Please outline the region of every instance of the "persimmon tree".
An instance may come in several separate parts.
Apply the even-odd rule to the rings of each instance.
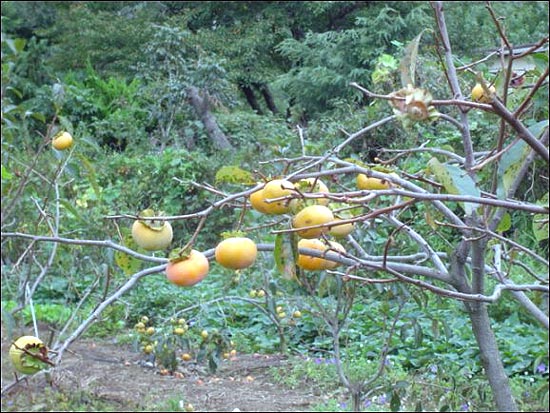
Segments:
[[[448,82],[448,99],[434,99],[429,91],[415,84],[416,57],[419,51],[421,34],[407,47],[401,70],[403,88],[376,94],[356,82],[349,86],[370,99],[387,101],[394,114],[375,121],[352,133],[319,156],[308,155],[305,147],[300,156],[267,160],[280,173],[276,176],[258,177],[243,170],[242,183],[261,182],[232,193],[204,184],[195,184],[215,198],[208,207],[197,212],[168,216],[143,216],[130,212],[104,217],[114,225],[123,225],[130,220],[178,221],[185,220],[193,223],[195,231],[188,239],[175,240],[177,260],[193,247],[214,211],[229,207],[241,211],[241,221],[250,220],[251,197],[276,179],[282,196],[265,198],[262,210],[276,243],[257,243],[258,251],[272,251],[279,270],[285,278],[295,280],[314,295],[316,275],[297,266],[300,255],[323,259],[339,265],[321,268],[339,283],[342,301],[337,313],[324,315],[325,320],[332,321],[334,352],[338,354],[342,320],[350,310],[355,290],[366,284],[399,283],[463,303],[479,348],[480,361],[491,387],[496,407],[503,412],[517,410],[489,316],[488,306],[500,300],[513,299],[545,328],[549,328],[548,315],[532,298],[532,294],[548,294],[548,260],[508,234],[511,219],[531,220],[535,240],[540,241],[548,238],[548,192],[538,203],[521,199],[520,187],[531,174],[535,180],[546,179],[539,171],[548,169],[548,118],[534,119],[529,106],[548,84],[548,67],[529,73],[529,88],[509,90],[513,58],[502,70],[493,92],[491,83],[476,69],[477,61],[457,68],[447,32],[442,2],[433,2],[438,31],[434,37],[441,57],[441,67]],[[2,232],[2,239],[29,242],[29,248],[42,243],[111,249],[151,265],[135,273],[102,300],[72,331],[63,331],[51,345],[53,363],[59,363],[69,345],[81,336],[104,311],[148,275],[165,272],[170,258],[142,254],[120,242],[60,237],[58,231],[61,211],[59,196],[54,196],[52,214],[36,203],[41,218],[50,227],[48,236],[21,231]],[[402,122],[406,131],[418,124],[430,124],[435,129],[451,126],[462,143],[461,154],[449,149],[424,146],[381,152],[377,164],[369,164],[342,155],[351,144],[374,130],[392,122]],[[353,224],[354,228],[384,227],[389,235],[374,247],[366,248],[354,230],[346,236],[343,251],[330,243],[330,232],[336,225]],[[293,219],[301,209],[320,201],[334,212],[334,220],[297,227]],[[482,113],[499,124],[498,133],[483,140],[480,148],[472,136],[472,113]],[[39,276],[21,286],[22,303],[28,303],[37,287],[53,267],[56,250],[54,246]],[[349,380],[337,356],[339,378],[352,393],[355,409],[371,381],[355,382]],[[480,83],[486,96],[485,103],[471,100],[462,83]],[[327,249],[298,248],[300,237],[314,232]],[[425,168],[413,171],[401,167],[401,159],[413,157],[427,160]],[[385,182],[375,189],[357,189],[356,180],[359,175]],[[511,51],[512,47],[495,17],[495,26],[500,34],[504,49]],[[328,191],[314,190],[318,181],[335,183]],[[81,298],[80,307],[99,283],[99,277]],[[303,180],[313,183],[313,190],[307,190],[295,184]],[[55,195],[60,194],[57,178],[50,182]],[[203,254],[213,260],[216,251],[213,246]],[[399,253],[404,242],[411,253]],[[545,37],[532,50],[549,43]],[[388,337],[392,335],[393,327],[389,322]],[[283,206],[275,210],[264,205]]]

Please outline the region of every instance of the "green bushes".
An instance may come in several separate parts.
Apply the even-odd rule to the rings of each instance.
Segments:
[[[235,69],[236,55],[224,56],[223,34],[240,35],[241,25],[229,25],[217,32],[213,23],[192,31],[182,15],[161,26],[148,22],[155,35],[143,43],[143,64],[109,75],[101,71],[104,56],[92,55],[85,71],[69,64],[48,81],[24,71],[33,60],[22,52],[23,42],[4,42],[7,92],[3,97],[2,162],[2,212],[3,250],[2,293],[19,304],[26,304],[30,295],[38,305],[54,303],[72,308],[87,299],[79,309],[78,320],[124,296],[127,302],[105,310],[106,323],[88,331],[98,335],[117,334],[127,321],[146,313],[157,325],[186,311],[197,327],[232,331],[247,350],[268,352],[287,349],[338,362],[321,370],[305,368],[306,373],[327,381],[337,373],[356,403],[376,389],[378,402],[397,408],[419,398],[439,409],[491,408],[478,359],[481,348],[466,326],[479,321],[473,308],[488,305],[501,348],[506,372],[523,391],[528,385],[517,378],[529,375],[537,385],[545,379],[540,369],[547,359],[546,334],[532,333],[534,321],[503,295],[495,305],[489,296],[497,281],[503,288],[508,276],[516,282],[541,282],[536,273],[546,261],[527,251],[548,251],[541,231],[533,231],[533,215],[516,199],[504,201],[508,188],[498,175],[513,179],[524,160],[521,147],[513,147],[499,159],[488,152],[514,138],[497,125],[495,113],[457,112],[456,105],[437,123],[375,126],[373,122],[392,112],[386,101],[367,106],[368,99],[349,88],[349,81],[377,82],[382,94],[399,88],[397,56],[384,55],[392,44],[402,47],[400,30],[416,36],[427,6],[384,4],[372,20],[366,8],[347,23],[331,19],[330,27],[302,33],[293,32],[274,49],[293,66],[283,74],[284,63],[277,59],[276,70],[244,76]],[[271,231],[288,229],[289,217],[260,216],[256,211],[244,210],[245,199],[231,196],[257,181],[294,172],[320,174],[338,193],[332,198],[360,212],[348,259],[355,264],[318,277],[297,272],[297,281],[284,280],[273,267],[272,255],[263,254],[266,262],[237,273],[213,265],[207,280],[191,290],[181,290],[167,283],[159,265],[146,274],[135,272],[144,266],[101,242],[107,239],[127,246],[131,220],[146,207],[182,218],[174,220],[174,249],[192,241],[201,251],[214,247],[225,229],[246,229],[265,242],[282,239]],[[382,193],[358,193],[353,180],[359,167],[331,171],[335,165],[375,163],[379,146],[401,151],[381,153],[382,163],[428,191],[404,196],[397,185]],[[263,91],[290,107],[287,117],[248,112],[238,98],[236,80],[271,82]],[[466,84],[471,78],[439,70],[435,55],[410,53],[409,65],[421,67],[416,76],[432,92],[448,98],[445,77]],[[200,114],[215,112],[218,124],[228,135],[237,154],[216,152]],[[525,123],[538,140],[549,110],[536,101]],[[66,152],[50,150],[49,139],[58,127],[71,131],[76,143]],[[523,183],[522,201],[544,203],[545,185]],[[286,249],[286,261],[280,243],[274,254],[278,265],[294,275],[293,247]],[[340,153],[330,150],[367,124],[374,128]],[[489,218],[500,214],[488,204],[517,209],[502,220],[505,225],[488,225]],[[436,401],[414,382],[417,376],[438,388]],[[91,8],[71,5],[59,14],[88,16]],[[470,315],[448,297],[486,300],[465,305]],[[188,104],[186,94],[191,87],[204,97]],[[308,6],[319,15],[329,14],[334,6]],[[418,285],[442,295],[432,300],[417,290]],[[262,32],[257,29],[248,45],[255,51]],[[475,198],[471,201],[450,202],[452,193]],[[487,206],[483,214],[471,214],[474,202]],[[112,5],[117,12],[116,23],[133,8],[124,10]],[[473,159],[461,159],[469,148],[478,151]],[[221,198],[226,202],[212,212],[207,208]],[[493,345],[487,317],[485,338]],[[509,95],[511,103],[521,104],[515,92]],[[525,293],[542,303],[538,291]],[[67,39],[57,31],[58,47]],[[545,285],[521,287],[543,291]],[[533,177],[542,174],[533,163]],[[92,45],[105,34],[96,32]],[[140,79],[129,81],[133,69]],[[448,210],[428,199],[444,202]],[[269,37],[269,44],[285,31]],[[155,256],[167,257],[168,248]],[[485,355],[481,361],[498,361]],[[400,181],[403,188],[417,188]],[[45,315],[52,309],[38,307]]]
[[[138,148],[146,148],[150,143],[147,139],[146,130],[148,126],[147,121],[146,102],[140,97],[141,84],[136,78],[129,82],[122,78],[110,77],[103,80],[88,62],[85,73],[80,80],[76,72],[68,72],[64,79],[64,92],[63,113],[76,127],[83,126],[87,132],[98,145],[117,150],[124,150],[128,147],[134,151]]]

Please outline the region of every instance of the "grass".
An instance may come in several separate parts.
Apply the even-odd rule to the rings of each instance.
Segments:
[[[484,375],[480,372],[476,374],[465,375],[458,371],[454,365],[441,365],[433,364],[422,369],[404,369],[397,360],[393,359],[383,375],[367,389],[361,401],[364,411],[494,411],[490,388]],[[351,411],[351,398],[345,387],[338,382],[334,361],[330,359],[296,357],[292,360],[291,365],[284,368],[272,368],[271,373],[274,381],[294,389],[306,383],[312,388],[315,394],[324,395],[325,401],[314,406],[311,411]],[[526,374],[514,376],[511,380],[518,405],[525,411],[546,411],[548,406],[548,374],[546,368],[546,374]],[[355,367],[355,377],[360,378],[356,371],[364,371],[363,379],[368,380],[368,373],[373,370],[367,367],[365,360],[358,359],[349,364]]]
[[[24,387],[16,395],[8,398],[2,398],[2,412],[31,411],[73,411],[77,412],[96,411],[124,411],[127,406],[123,406],[119,403],[109,400],[99,398],[96,394],[83,389],[74,391],[64,391],[58,388],[52,388],[46,387],[40,392],[27,392]],[[126,411],[134,411],[131,408]]]

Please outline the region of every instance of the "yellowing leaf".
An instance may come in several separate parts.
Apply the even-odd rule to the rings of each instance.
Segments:
[[[297,250],[297,244],[294,233],[278,233],[275,240],[274,257],[277,269],[284,279],[292,280],[297,278],[296,272]]]
[[[256,183],[252,174],[249,172],[237,166],[231,165],[221,167],[216,173],[215,180],[217,184],[222,183],[237,183],[242,184],[251,185]]]
[[[127,275],[131,275],[137,272],[141,269],[142,263],[141,261],[121,251],[117,250],[114,255],[115,262],[123,271]],[[123,245],[133,250],[135,250],[139,248],[133,239],[131,235],[124,236]]]
[[[532,224],[533,232],[537,241],[541,241],[549,238],[549,214],[535,214],[533,217],[533,222]],[[548,207],[549,205],[549,193],[547,192],[537,203],[537,204]]]
[[[403,57],[400,64],[401,80],[403,88],[404,87],[415,84],[415,74],[418,51],[420,40],[424,31],[423,29],[420,34],[409,43],[405,49]]]
[[[503,154],[498,166],[498,178],[499,180],[497,190],[497,196],[500,200],[506,198],[509,190],[512,184],[516,178],[521,167],[525,159],[529,152],[529,147],[524,140],[520,140]]]
[[[426,223],[434,230],[436,230],[438,227],[437,223],[436,223],[431,214],[429,210],[426,210],[424,214],[425,216]]]

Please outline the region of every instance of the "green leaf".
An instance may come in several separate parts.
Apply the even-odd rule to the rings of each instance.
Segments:
[[[512,219],[511,221],[511,216],[507,211],[503,216],[496,229],[497,232],[503,232],[508,231],[511,227]]]
[[[277,269],[284,279],[291,280],[296,279],[297,244],[294,233],[278,233],[275,240],[274,257]]]
[[[59,115],[58,118],[60,124],[62,128],[72,134],[73,134],[73,126],[69,118],[61,115]]]
[[[530,148],[524,140],[518,140],[512,147],[502,155],[498,168],[498,174],[499,180],[497,190],[497,196],[500,200],[506,198],[509,190],[530,151]],[[548,119],[531,125],[528,129],[537,139],[548,126]]]
[[[421,310],[424,306],[424,303],[421,296],[418,294],[412,294],[411,296]]]
[[[30,116],[39,121],[43,123],[47,122],[46,121],[46,118],[44,114],[39,112],[31,112]]]
[[[325,271],[318,276],[316,286],[317,295],[320,297],[325,297],[329,295],[337,296],[338,292],[338,285],[336,281],[336,276],[328,275]]]
[[[101,194],[100,188],[97,182],[96,175],[96,170],[92,163],[83,155],[79,153],[78,157],[80,160],[82,165],[86,169],[87,173],[88,180],[90,184],[93,189],[97,199],[100,199],[100,192]]]
[[[17,38],[13,39],[9,38],[5,40],[5,42],[11,50],[13,54],[17,54],[23,51],[26,45],[26,40],[22,38]]]
[[[391,55],[386,54],[382,54],[379,58],[379,60],[380,64],[393,70],[397,68],[397,62],[395,58]]]
[[[29,354],[22,354],[21,359],[21,365],[25,368],[31,368],[35,370],[35,371],[39,371],[47,368],[48,364],[41,361],[40,359]],[[39,348],[34,348],[26,350],[34,355],[40,356]]]
[[[416,348],[420,347],[422,344],[424,337],[423,331],[421,326],[420,324],[415,322],[413,325],[414,335],[414,343]]]
[[[549,214],[535,214],[533,217],[533,221],[532,226],[534,235],[538,242],[549,238]],[[549,194],[548,191],[536,204],[549,207]]]
[[[548,53],[546,52],[537,52],[539,53],[534,53],[530,55],[530,56],[536,67],[539,73],[543,73],[547,67],[549,62]]]
[[[27,42],[25,39],[21,38],[18,38],[14,39],[14,45],[17,52],[21,52],[23,51],[25,47]]]
[[[536,123],[528,127],[528,130],[537,138],[539,138],[548,126],[549,124],[549,120],[545,120]]]
[[[414,85],[416,67],[418,51],[420,40],[424,32],[424,29],[420,34],[407,45],[404,52],[405,54],[402,60],[400,66],[402,87],[406,87],[409,85]]]
[[[1,179],[4,180],[8,181],[12,179],[13,177],[13,175],[8,171],[6,167],[2,164],[1,167]]]
[[[88,223],[87,222],[73,205],[72,203],[66,200],[62,199],[59,200],[60,204],[69,212],[76,218],[80,221],[84,223]]]
[[[11,86],[7,86],[5,91],[10,91],[10,92],[15,94],[18,98],[22,99],[23,98],[23,94],[20,90],[16,88]],[[20,105],[5,105],[3,110],[5,114],[15,109],[23,110],[23,107]],[[1,70],[8,70],[6,66],[7,65],[3,65]]]
[[[467,195],[476,197],[480,197],[480,191],[471,177],[462,169],[454,165],[440,163],[434,156],[428,163],[430,170],[443,185],[445,189],[449,194],[460,195]],[[466,213],[466,214],[471,215],[478,206],[477,204],[469,203],[459,203]]]
[[[409,388],[410,384],[408,381],[404,380],[399,380],[394,384],[394,388],[399,389],[405,389]]]
[[[432,334],[435,339],[437,339],[439,336],[439,322],[436,318],[432,319]]]
[[[378,83],[389,81],[391,77],[392,72],[396,70],[398,66],[398,61],[392,56],[387,54],[383,54],[379,56],[377,62],[375,66],[375,70],[373,71],[371,76],[373,83],[377,84]]]

